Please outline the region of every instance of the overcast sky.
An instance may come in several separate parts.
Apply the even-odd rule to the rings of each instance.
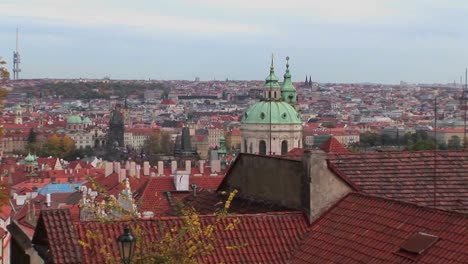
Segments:
[[[136,0],[132,1],[114,0],[0,0],[0,54],[10,65],[15,44],[15,28],[20,27],[20,41],[19,50],[22,57],[22,78],[56,78],[101,78],[108,75],[113,79],[193,79],[197,76],[203,80],[220,79],[263,79],[267,76],[271,53],[275,54],[275,62],[278,76],[284,75],[285,56],[290,56],[291,72],[295,81],[303,81],[306,74],[320,82],[368,82],[397,83],[401,80],[409,82],[447,82],[458,81],[468,63],[468,0],[235,0]]]

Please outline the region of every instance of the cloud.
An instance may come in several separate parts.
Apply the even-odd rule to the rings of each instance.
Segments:
[[[167,32],[180,32],[192,34],[212,35],[213,34],[263,34],[271,31],[256,25],[242,23],[173,15],[165,15],[147,10],[139,10],[119,7],[114,5],[104,5],[95,1],[81,0],[79,2],[67,0],[60,1],[52,0],[48,0],[40,3],[34,2],[17,4],[15,1],[8,4],[0,4],[0,16],[5,17],[12,17],[23,18],[30,21],[55,24],[57,23],[77,26],[104,27],[108,26],[117,27],[139,31],[146,33]]]

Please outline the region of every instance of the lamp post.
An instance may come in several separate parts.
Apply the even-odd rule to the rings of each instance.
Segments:
[[[132,234],[129,227],[127,225],[124,229],[124,233],[118,237],[117,241],[119,246],[119,249],[121,257],[123,264],[130,264],[132,260],[134,253],[136,241],[136,239]]]

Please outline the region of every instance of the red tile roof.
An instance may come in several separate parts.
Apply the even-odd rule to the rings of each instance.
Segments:
[[[350,154],[328,154],[329,168],[338,175],[344,175],[362,192],[372,195],[390,198],[418,204],[424,206],[434,206],[434,186],[436,190],[436,204],[437,208],[468,213],[468,151],[437,151],[436,159],[438,165],[434,165],[434,151],[419,151],[417,152],[385,152]],[[436,181],[434,185],[434,174],[437,170]]]
[[[360,194],[352,193],[340,201],[313,224],[311,230],[299,249],[293,255],[291,263],[297,264],[308,263],[415,263],[413,259],[419,263],[468,263],[468,219],[465,215],[458,213],[426,208],[411,204],[386,199],[367,196]],[[439,240],[419,255],[410,253],[400,250],[401,245],[418,232],[423,232],[439,237]]]
[[[291,256],[292,250],[297,247],[301,239],[307,231],[308,227],[307,221],[302,212],[290,212],[286,213],[272,213],[256,215],[233,215],[222,219],[215,232],[217,240],[213,254],[199,257],[198,262],[203,263],[286,263]],[[117,243],[109,243],[106,238],[116,238],[122,233],[125,222],[102,223],[93,221],[77,223],[75,225],[79,239],[85,243],[92,246],[83,248],[85,263],[103,263],[106,257],[99,250],[105,246],[114,257],[118,258]],[[138,223],[130,223],[132,230],[136,230],[138,224],[143,225],[148,233],[144,238],[149,244],[161,236],[160,229],[170,227],[181,226],[181,218],[173,217],[165,217],[151,220],[142,220]],[[214,224],[215,216],[200,216],[201,225]],[[224,229],[235,217],[240,220],[233,230]],[[227,247],[234,245],[246,245],[238,249],[228,249]],[[96,238],[87,234],[92,230]]]
[[[341,153],[345,154],[349,153],[349,152],[346,147],[343,146],[336,138],[332,136],[320,146],[320,149],[326,152],[327,153]]]
[[[82,263],[82,256],[81,249],[78,242],[78,238],[76,235],[75,228],[72,223],[70,212],[69,210],[54,209],[52,210],[42,210],[37,225],[36,230],[33,237],[32,242],[34,244],[47,247],[50,251],[50,255],[52,258],[52,263],[59,264],[63,264]]]
[[[171,192],[171,194],[174,204],[178,204],[182,199],[190,195],[192,192],[176,192],[174,184],[174,177],[155,177],[149,179],[142,192],[142,194],[137,201],[137,203],[141,212],[147,211],[151,211],[156,215],[166,215],[168,211],[172,206],[165,192]],[[189,184],[197,184],[197,190],[199,191],[206,190],[215,191],[223,180],[223,177],[217,176],[194,176],[189,178]]]

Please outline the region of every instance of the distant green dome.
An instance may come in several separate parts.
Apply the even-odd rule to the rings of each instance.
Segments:
[[[12,109],[16,111],[17,110],[22,110],[22,106],[20,104],[16,104],[18,105],[15,105]]]
[[[85,117],[83,121],[83,123],[87,124],[91,124],[92,122],[89,117]]]
[[[36,159],[37,158],[33,155],[29,154],[28,155],[27,157],[26,155],[25,162],[30,163],[34,162]]]
[[[289,104],[285,102],[279,101],[262,101],[254,104],[246,110],[242,118],[242,123],[253,124],[269,124],[271,119],[271,124],[302,124],[300,117],[297,111]],[[272,110],[270,117],[270,109]]]
[[[72,116],[68,116],[67,121],[68,124],[82,124],[83,122],[80,116],[74,115],[70,115]]]

